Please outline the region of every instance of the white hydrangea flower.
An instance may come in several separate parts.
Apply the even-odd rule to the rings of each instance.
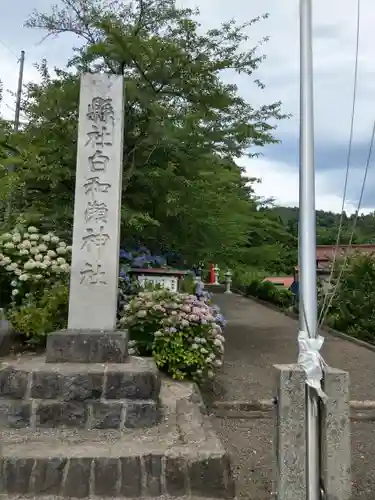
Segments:
[[[71,247],[70,245],[66,247],[68,252],[71,252],[72,250],[72,245]]]
[[[60,241],[59,243],[59,247],[66,247],[67,245],[64,241]]]
[[[47,255],[48,257],[53,258],[57,256],[55,255],[57,255],[55,251],[51,250],[48,250]]]
[[[61,255],[65,255],[67,253],[67,249],[64,247],[58,247],[56,250],[57,254]]]
[[[33,226],[29,226],[27,230],[30,233],[37,233],[38,231],[38,229],[37,228]]]
[[[31,247],[31,243],[30,240],[26,239],[21,243],[22,245],[22,247],[27,249]]]
[[[22,238],[21,239],[21,235],[18,233],[14,233],[12,237],[12,241],[15,243],[20,243]]]
[[[29,279],[29,275],[26,273],[24,273],[20,275],[19,278],[20,281],[27,281]]]
[[[38,250],[41,252],[45,252],[49,249],[48,248],[45,244],[41,243],[43,244],[39,244],[38,246]]]
[[[40,269],[45,270],[46,270],[48,266],[46,262],[44,261],[45,262],[41,262],[39,266]]]
[[[42,240],[46,242],[50,242],[51,240],[51,236],[50,234],[46,234],[42,236]]]
[[[39,251],[37,247],[32,247],[30,248],[30,252],[32,255],[36,255]]]
[[[35,246],[33,247],[37,246],[38,242],[33,240],[34,241],[30,241],[31,246]]]
[[[20,276],[22,273],[22,271],[20,269],[16,269],[15,271],[14,269],[14,273],[16,276]]]
[[[14,249],[15,247],[14,243],[12,242],[7,242],[4,244],[4,248],[9,249]]]
[[[43,260],[43,256],[39,253],[34,256],[35,261],[41,261]]]
[[[23,239],[28,239],[30,235],[28,234],[30,233],[25,232],[23,235]]]
[[[0,266],[2,266],[2,267],[6,266],[6,262],[5,259],[1,259],[0,262]]]
[[[40,274],[37,274],[33,277],[37,280],[40,280],[44,277]]]
[[[9,272],[13,271],[13,268],[9,265],[5,267],[5,270]]]
[[[59,243],[60,239],[58,236],[51,236],[51,242],[55,244]]]
[[[12,239],[12,235],[9,233],[5,233],[2,235],[2,239],[6,241]]]
[[[24,264],[24,269],[27,270],[31,270],[35,268],[35,262],[32,260],[30,260]]]
[[[22,256],[27,255],[29,254],[29,250],[28,250],[24,248],[20,250],[19,255]]]
[[[53,266],[57,265],[57,261],[56,260],[52,260],[51,263]]]
[[[13,280],[11,283],[12,288],[13,287],[17,287],[17,281]]]
[[[40,236],[39,234],[35,233],[30,235],[30,240],[35,241],[39,240]]]
[[[12,291],[12,296],[15,296],[19,294],[19,290],[15,289],[13,290]]]
[[[57,263],[61,265],[66,263],[66,260],[64,258],[60,257],[57,258]]]
[[[18,268],[18,264],[16,262],[12,262],[9,267],[12,269],[10,270],[14,270]]]
[[[70,270],[70,265],[67,263],[66,263],[62,265],[61,264],[60,269],[65,272],[69,272]]]

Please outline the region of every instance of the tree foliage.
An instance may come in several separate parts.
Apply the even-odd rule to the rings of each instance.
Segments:
[[[352,244],[366,244],[375,243],[375,213],[356,216],[356,214],[348,215],[344,212],[343,216],[340,243],[344,245],[349,244],[350,238],[354,228]],[[340,214],[320,210],[316,210],[317,240],[317,245],[335,245],[340,221]],[[297,238],[298,232],[298,225],[299,209],[296,207],[273,207],[266,209],[267,214],[272,214],[280,220],[287,227],[289,232]]]
[[[363,255],[359,255],[351,258],[347,263],[345,270],[342,275],[340,282],[328,313],[328,321],[330,325],[338,330],[368,342],[375,343],[375,290],[374,286],[375,278],[375,261],[373,256]]]

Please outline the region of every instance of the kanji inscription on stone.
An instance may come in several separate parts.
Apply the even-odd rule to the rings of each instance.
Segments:
[[[116,324],[119,260],[123,141],[124,102],[123,89],[123,76],[116,75],[87,73],[82,75],[80,96],[76,179],[72,257],[68,329],[76,329],[115,330]]]
[[[100,223],[108,223],[108,209],[107,205],[103,202],[95,200],[93,201],[88,201],[85,212],[85,219],[86,223],[93,221]]]

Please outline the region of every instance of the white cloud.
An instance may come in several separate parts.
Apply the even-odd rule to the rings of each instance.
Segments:
[[[299,178],[298,169],[287,164],[262,158],[247,159],[243,158],[237,163],[241,166],[245,168],[247,177],[253,177],[260,180],[260,183],[254,183],[255,194],[265,199],[274,198],[276,203],[280,205],[294,207],[299,205]],[[318,172],[316,175],[315,187],[316,201],[316,209],[330,211],[338,213],[342,210],[342,196],[332,193],[330,187],[335,182],[344,185],[344,180],[345,170],[341,170],[340,173],[332,173]],[[348,201],[345,205],[345,209],[348,214],[354,213],[357,209],[359,203]],[[373,212],[375,208],[361,210],[361,213],[368,213]],[[333,175],[335,179],[331,178]]]

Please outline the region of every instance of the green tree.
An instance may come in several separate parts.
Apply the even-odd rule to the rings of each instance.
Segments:
[[[245,154],[254,154],[252,148],[275,142],[274,133],[276,121],[285,118],[279,103],[254,107],[240,96],[235,85],[227,83],[221,78],[228,70],[247,75],[258,86],[264,86],[254,75],[263,58],[257,46],[247,50],[242,49],[249,40],[246,30],[262,18],[258,18],[239,26],[232,20],[204,33],[197,19],[198,12],[191,9],[178,9],[173,0],[140,0],[133,2],[94,0],[64,0],[48,14],[34,12],[27,23],[29,27],[46,30],[46,36],[73,33],[79,38],[73,56],[65,69],[57,69],[50,75],[46,60],[40,64],[41,84],[28,84],[23,104],[23,111],[29,121],[23,132],[8,138],[7,145],[17,149],[17,168],[12,179],[13,221],[21,216],[31,222],[37,220],[43,230],[53,230],[65,237],[71,233],[72,225],[79,87],[79,73],[83,71],[105,71],[124,75],[126,89],[122,223],[123,234],[153,247],[163,246],[184,253],[189,262],[208,258],[228,262],[242,256],[248,242],[249,229],[257,215],[257,205],[251,187],[234,160]]]

